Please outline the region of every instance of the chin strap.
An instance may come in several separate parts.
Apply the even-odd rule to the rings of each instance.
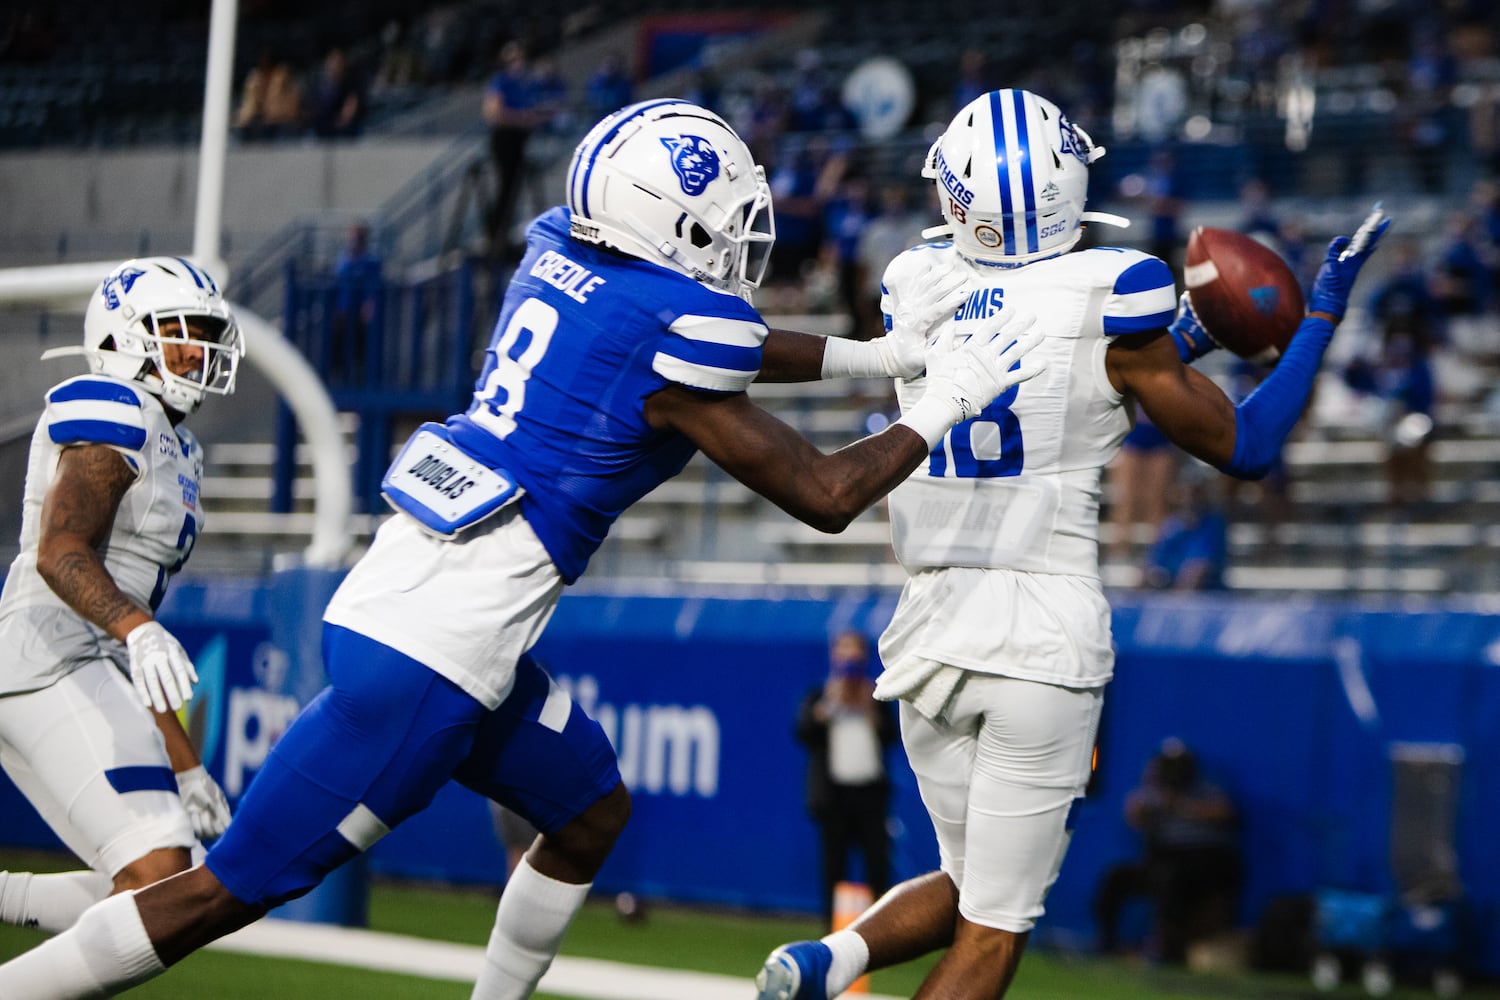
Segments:
[[[1129,228],[1131,224],[1129,220],[1121,216],[1108,213],[1096,212],[1083,212],[1080,217],[1080,222],[1095,222],[1115,226],[1121,228]]]
[[[41,360],[48,360],[61,357],[86,355],[87,351],[82,345],[75,345],[73,346],[59,347],[46,350],[40,357]]]

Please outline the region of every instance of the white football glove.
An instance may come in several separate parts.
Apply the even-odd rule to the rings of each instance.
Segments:
[[[968,277],[961,269],[941,267],[934,260],[906,286],[913,290],[899,301],[892,316],[892,329],[883,337],[872,342],[882,347],[882,358],[888,375],[910,378],[921,374],[926,365],[930,337],[933,327],[943,320],[952,318],[969,296]]]
[[[199,839],[205,841],[217,838],[224,832],[230,821],[230,809],[225,795],[220,787],[203,766],[199,765],[176,774],[179,795],[195,834]]]
[[[192,685],[198,678],[191,660],[182,646],[161,624],[153,620],[137,626],[126,637],[132,681],[144,704],[158,712],[179,709],[183,703],[192,698]]]
[[[996,398],[1021,382],[1034,377],[1046,368],[1042,359],[1022,361],[1029,352],[1043,341],[1045,334],[1033,315],[1021,313],[1002,314],[1003,322],[994,330],[974,335],[958,344],[950,334],[929,346],[927,353],[927,380],[925,394],[900,421],[920,433],[932,448],[937,444],[952,426],[976,416]]]
[[[825,345],[821,378],[882,376],[909,378],[921,375],[926,363],[926,352],[933,327],[943,320],[952,317],[969,296],[968,277],[961,270],[941,267],[931,261],[911,282],[912,292],[899,300],[891,319],[892,327],[884,336],[864,342],[830,337]]]

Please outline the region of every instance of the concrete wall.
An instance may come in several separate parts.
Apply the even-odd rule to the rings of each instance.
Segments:
[[[181,252],[190,248],[196,204],[198,153],[196,147],[101,151],[53,150],[0,154],[0,264],[14,265],[113,257],[142,252]],[[266,237],[297,218],[325,213],[354,215],[372,211],[451,148],[452,137],[397,139],[368,139],[350,143],[305,143],[243,146],[230,150],[225,175],[224,220],[228,260],[252,250]]]

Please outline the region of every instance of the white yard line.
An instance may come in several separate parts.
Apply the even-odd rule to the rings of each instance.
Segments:
[[[254,955],[337,964],[449,981],[474,982],[482,966],[484,951],[481,947],[402,936],[333,925],[271,919],[265,919],[213,944],[212,948]],[[558,957],[538,987],[549,993],[591,1000],[750,1000],[753,993],[752,979],[631,965],[593,959]],[[901,998],[871,994],[848,994],[865,1000],[897,1000]]]

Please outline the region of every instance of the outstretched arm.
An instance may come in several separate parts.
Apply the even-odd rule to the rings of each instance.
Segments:
[[[1309,311],[1276,367],[1256,391],[1236,406],[1205,376],[1182,363],[1179,344],[1160,334],[1132,338],[1112,346],[1106,356],[1111,383],[1135,396],[1150,419],[1178,446],[1229,474],[1249,480],[1266,474],[1307,404],[1319,366],[1337,323],[1342,318],[1356,275],[1390,224],[1376,211],[1353,239],[1339,236],[1330,245],[1310,296]]]
[[[896,302],[885,336],[866,341],[814,335],[785,330],[771,330],[764,345],[758,382],[799,382],[840,377],[914,377],[923,371],[930,332],[940,321],[953,315],[970,294],[965,273],[929,263],[927,270],[908,283],[915,291]]]
[[[899,423],[826,456],[792,428],[741,394],[716,399],[675,385],[653,395],[647,403],[647,412],[654,425],[674,427],[691,439],[705,455],[733,476],[797,519],[826,532],[841,532],[855,517],[897,485],[927,458],[929,446],[917,432]]]
[[[974,416],[998,395],[1042,370],[1022,357],[1042,339],[1029,317],[1018,317],[988,337],[977,337],[956,348],[935,350],[929,367],[928,388],[921,401],[892,426],[825,456],[792,428],[742,395],[710,396],[675,384],[655,393],[646,402],[645,414],[654,428],[675,430],[692,440],[704,454],[730,474],[798,519],[822,531],[837,532],[914,471],[928,456],[932,447],[952,425]]]

